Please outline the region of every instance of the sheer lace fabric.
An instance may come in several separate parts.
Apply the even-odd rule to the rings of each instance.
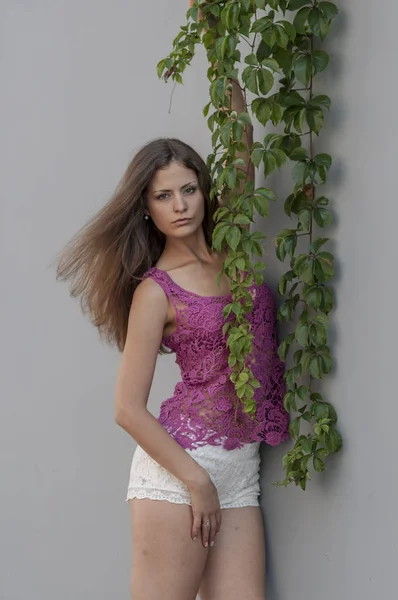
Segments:
[[[174,352],[181,372],[181,380],[175,387],[173,396],[162,403],[158,420],[183,448],[192,450],[204,445],[222,446],[226,450],[242,448],[244,444],[264,441],[273,446],[288,439],[288,415],[283,406],[284,386],[284,366],[277,354],[276,318],[274,301],[271,291],[265,282],[260,286],[253,284],[250,289],[253,299],[253,311],[248,317],[254,336],[250,364],[253,373],[261,385],[253,394],[257,405],[257,413],[255,419],[243,412],[240,403],[236,411],[236,392],[230,378],[228,362],[229,351],[222,330],[224,324],[223,307],[231,301],[231,295],[204,297],[179,287],[165,271],[152,267],[143,276],[150,277],[160,285],[174,306],[177,325],[175,332],[161,341]]]

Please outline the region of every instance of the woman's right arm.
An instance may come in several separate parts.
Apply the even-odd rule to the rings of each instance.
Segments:
[[[172,437],[151,413],[147,409],[147,402],[153,378],[158,353],[168,313],[168,299],[159,285],[148,278],[139,284],[135,291],[130,311],[126,341],[122,356],[117,379],[115,395],[115,420],[154,460],[187,485],[191,495],[193,516],[192,537],[196,538],[201,532],[203,545],[212,544],[221,524],[221,515],[217,491],[209,475]],[[211,524],[210,529],[204,525],[208,519]]]

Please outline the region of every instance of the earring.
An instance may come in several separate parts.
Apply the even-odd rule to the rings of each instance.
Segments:
[[[146,220],[150,219],[149,218],[149,217],[146,213],[144,216],[145,221]]]

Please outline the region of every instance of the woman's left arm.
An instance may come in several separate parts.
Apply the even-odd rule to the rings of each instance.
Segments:
[[[242,180],[239,180],[240,186],[236,189],[243,194],[245,181],[254,181],[255,177],[255,171],[254,166],[251,160],[251,152],[253,144],[253,126],[245,123],[242,141],[246,144],[246,149],[241,152],[236,152],[236,158],[242,158],[245,163],[246,167],[236,167],[243,170],[246,174],[246,178]],[[232,79],[228,80],[232,83],[232,91],[230,95],[230,104],[231,110],[235,110],[238,114],[243,112],[247,112],[247,107],[245,95],[239,83],[236,79]]]

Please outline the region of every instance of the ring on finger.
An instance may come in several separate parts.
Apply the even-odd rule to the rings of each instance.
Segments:
[[[207,520],[205,523],[206,527],[208,527],[209,529],[210,525],[210,520]]]

